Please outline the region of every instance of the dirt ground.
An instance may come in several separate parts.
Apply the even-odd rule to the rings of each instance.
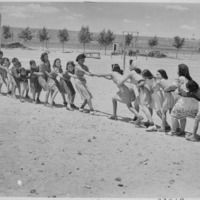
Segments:
[[[168,136],[163,133],[155,132],[149,133],[143,128],[137,128],[130,120],[133,116],[123,104],[118,104],[118,113],[120,118],[117,122],[107,119],[112,113],[112,105],[111,98],[118,88],[110,81],[102,78],[88,77],[88,84],[94,97],[93,102],[97,111],[95,115],[86,114],[78,111],[68,111],[63,107],[60,93],[56,98],[57,108],[48,108],[41,104],[37,105],[28,102],[22,103],[18,100],[13,99],[6,96],[0,95],[0,196],[7,197],[112,197],[200,197],[200,180],[199,176],[200,156],[200,143],[187,142],[183,137]],[[177,64],[184,63],[189,65],[192,77],[200,83],[200,70],[199,66],[200,56],[182,55],[180,59],[166,58],[161,59],[151,58],[146,59],[142,57],[138,57],[138,66],[143,69],[148,68],[154,73],[160,68],[165,68],[172,81],[177,75]],[[100,60],[87,58],[86,63],[93,73],[110,72],[110,64],[115,63],[122,64],[121,56],[112,57],[103,55]],[[18,57],[22,62],[22,66],[28,68],[28,60],[35,59],[38,64],[41,51],[37,50],[4,50],[5,57]],[[51,62],[57,57],[61,58],[64,68],[67,61],[74,60],[79,52],[67,53],[62,53],[53,49],[49,55]],[[188,120],[186,131],[192,131],[193,120]],[[80,106],[81,100],[77,93],[75,104]],[[162,123],[156,118],[157,125]],[[44,102],[44,93],[40,98]]]

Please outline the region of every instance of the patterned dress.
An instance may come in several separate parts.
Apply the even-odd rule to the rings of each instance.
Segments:
[[[173,108],[171,114],[171,116],[177,119],[183,119],[189,117],[191,118],[195,118],[198,112],[198,101],[195,99],[190,97],[186,97],[180,96]],[[186,91],[187,91],[186,87],[186,83],[189,81],[184,77],[179,77],[178,81],[177,82],[177,86],[179,81],[179,83],[181,88],[182,89]]]

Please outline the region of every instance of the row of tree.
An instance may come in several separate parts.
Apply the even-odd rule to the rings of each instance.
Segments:
[[[107,30],[107,32],[104,28],[98,35],[96,39],[100,45],[104,47],[105,51],[105,55],[106,54],[106,50],[108,46],[112,44],[115,39],[115,35],[114,34],[111,30]],[[80,31],[79,32],[78,36],[79,42],[83,44],[83,48],[85,52],[85,45],[93,40],[95,40],[92,33],[90,31],[88,26],[82,26]],[[48,30],[44,27],[42,29],[38,31],[38,37],[40,41],[43,45],[43,47],[47,47],[47,44],[50,38]],[[34,38],[33,34],[29,27],[27,27],[20,32],[18,36],[21,39],[25,42],[30,41]],[[64,51],[64,47],[66,42],[69,41],[69,34],[67,29],[63,29],[58,31],[58,35],[57,35],[60,42],[61,42],[63,51]],[[178,50],[183,47],[185,40],[184,38],[180,38],[179,36],[175,36],[174,39],[173,45],[177,50],[177,52],[176,56],[177,58]],[[2,31],[4,39],[8,39],[12,37],[12,35],[11,30],[9,26],[3,26],[3,31]],[[158,37],[154,37],[149,39],[148,41],[148,45],[152,48],[158,45]],[[125,37],[125,47],[129,47],[132,42],[133,38],[134,38],[132,34],[127,34]]]

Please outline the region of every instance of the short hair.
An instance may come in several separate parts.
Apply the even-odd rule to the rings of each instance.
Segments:
[[[162,77],[162,78],[167,79],[168,79],[168,76],[165,70],[161,69],[158,70],[158,71]]]
[[[123,74],[123,70],[119,68],[121,67],[117,64],[112,64],[112,71],[114,71],[120,73],[122,76]]]
[[[30,62],[30,65],[33,65],[35,63],[36,64],[35,60],[30,60],[29,64]]]
[[[5,58],[2,58],[1,63],[1,65],[3,65],[6,59],[9,63],[10,65],[10,61],[7,57],[3,57]]]
[[[133,70],[138,74],[141,74],[142,72],[140,68],[135,67]]]
[[[149,71],[151,70],[146,69],[142,71],[142,76],[145,78],[151,79],[154,78],[153,74]]]
[[[45,62],[44,57],[49,55],[45,52],[43,53],[42,53],[40,58],[42,62]]]
[[[10,62],[15,63],[19,62],[18,58],[15,57],[11,59],[13,60]]]

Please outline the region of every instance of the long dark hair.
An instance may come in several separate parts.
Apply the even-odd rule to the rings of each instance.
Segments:
[[[69,68],[67,67],[71,64],[74,68],[75,66],[75,65],[73,61],[68,61],[66,64],[66,70],[69,71]],[[75,73],[75,68],[72,69],[74,70],[70,72],[73,74]]]
[[[198,83],[193,80],[189,80],[186,84],[186,89],[187,87],[188,91],[193,93],[198,92],[196,91],[200,88],[199,87]]]
[[[163,79],[168,79],[168,76],[165,70],[161,69],[158,69],[160,70],[156,70],[159,72]]]
[[[179,76],[183,76],[189,80],[193,80],[192,79],[190,75],[188,66],[185,64],[179,64],[178,67],[178,74]]]
[[[121,70],[119,65],[117,64],[112,64],[112,71],[114,71],[120,73],[122,76],[123,74],[123,70]]]

